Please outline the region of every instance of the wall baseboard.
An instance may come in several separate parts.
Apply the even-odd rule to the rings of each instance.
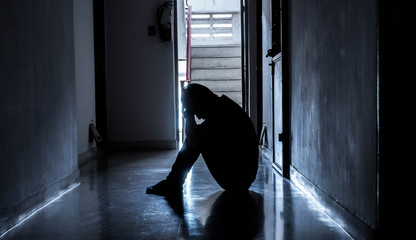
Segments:
[[[283,170],[280,166],[276,165],[273,161],[273,151],[270,149],[266,147],[262,146],[263,147],[259,147],[259,150],[261,154],[261,157],[266,160],[270,162],[271,163],[273,168],[282,176],[284,176],[283,174]]]
[[[273,154],[272,150],[266,147],[262,146],[259,147],[259,151],[261,154],[262,158],[267,160],[272,163],[273,161]]]
[[[61,193],[66,191],[72,187],[79,179],[79,170],[78,168],[70,174],[59,179],[53,183],[48,186],[42,188],[31,195],[24,200],[15,204],[0,210],[0,237],[9,230],[24,220],[33,213],[37,210],[44,206],[52,200],[60,195]]]
[[[304,192],[310,196],[317,201],[319,205],[323,208],[323,211],[339,225],[353,238],[358,240],[360,239],[371,240],[375,238],[374,236],[375,232],[370,226],[361,220],[355,215],[349,211],[334,199],[328,195],[317,186],[308,179],[301,173],[295,168],[292,165],[290,168],[290,180],[298,187]]]
[[[100,153],[96,147],[94,147],[82,153],[78,154],[78,166],[80,167],[86,163],[94,159],[100,155]]]
[[[126,142],[120,142],[122,141],[116,142],[117,141],[108,142],[108,149],[111,151],[138,151],[159,150],[173,150],[177,149],[177,141],[175,140],[173,141],[148,141]]]

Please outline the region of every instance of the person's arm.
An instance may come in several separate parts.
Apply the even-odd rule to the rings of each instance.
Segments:
[[[193,114],[189,114],[186,118],[185,128],[187,140],[190,145],[196,146],[200,145],[202,138],[202,130],[199,125],[196,124],[195,118]]]

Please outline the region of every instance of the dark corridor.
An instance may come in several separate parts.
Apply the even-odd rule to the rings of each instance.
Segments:
[[[146,187],[166,175],[176,155],[176,151],[158,151],[154,152],[130,153],[115,153],[105,158],[87,163],[81,169],[80,185],[51,203],[4,235],[1,240],[22,239],[55,239],[66,240],[81,239],[85,240],[102,239],[216,239],[268,239],[272,240],[295,239],[321,240],[326,239],[352,239],[344,230],[325,214],[316,202],[287,180],[283,178],[266,162],[261,162],[256,180],[246,195],[232,196],[222,190],[211,176],[203,160],[199,159],[189,175],[185,184],[183,198],[172,199],[145,193]]]

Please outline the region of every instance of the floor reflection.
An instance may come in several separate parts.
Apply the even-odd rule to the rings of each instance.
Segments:
[[[117,153],[105,158],[85,164],[81,169],[80,185],[32,216],[1,239],[51,239],[70,240],[79,239],[88,240],[109,239],[126,240],[149,239],[190,239],[287,240],[353,239],[344,230],[324,213],[319,205],[305,194],[289,180],[285,179],[275,171],[269,161],[261,161],[257,177],[249,191],[243,194],[234,194],[223,191],[210,174],[203,160],[197,161],[185,184],[183,195],[167,198],[145,193],[145,189],[167,175],[177,153],[172,151],[125,153]]]
[[[219,191],[202,200],[197,198],[193,199],[185,199],[181,196],[165,198],[174,211],[183,221],[180,228],[179,238],[188,239],[254,239],[263,228],[264,222],[264,218],[263,197],[259,194],[253,191],[249,191],[241,193],[233,193],[225,191]]]

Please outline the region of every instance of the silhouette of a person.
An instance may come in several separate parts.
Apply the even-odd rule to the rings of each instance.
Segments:
[[[228,191],[247,191],[256,177],[258,166],[258,142],[254,127],[250,119],[244,110],[236,103],[226,96],[219,97],[206,87],[198,84],[189,84],[183,89],[182,100],[186,122],[185,126],[186,138],[180,150],[169,174],[165,179],[153,186],[147,188],[146,192],[151,194],[164,195],[168,195],[174,193],[181,193],[183,184],[187,174],[200,155],[202,155],[210,172],[218,184],[224,189]],[[201,124],[197,126],[194,116],[206,120]]]

